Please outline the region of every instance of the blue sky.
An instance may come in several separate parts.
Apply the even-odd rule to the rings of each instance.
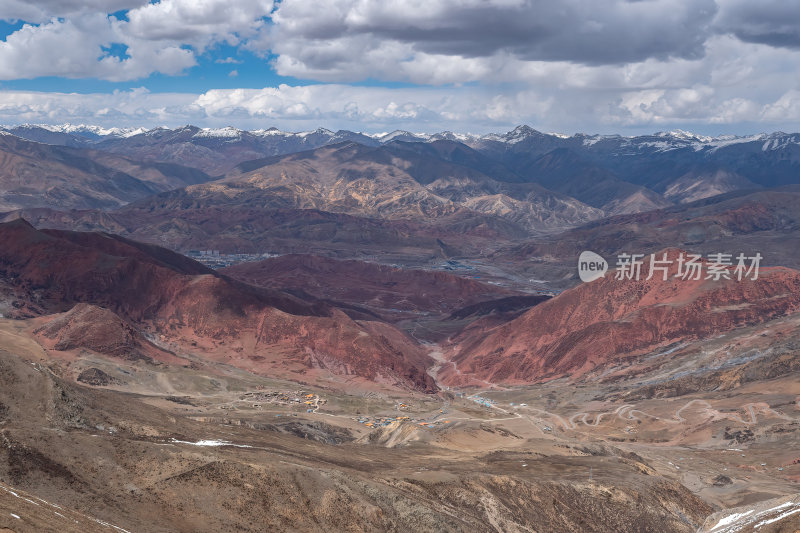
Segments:
[[[149,2],[145,0],[0,0],[0,123],[88,123],[106,126],[172,126],[189,123],[201,126],[271,127],[297,131],[318,126],[376,132],[401,128],[416,131],[504,131],[524,122],[543,131],[635,134],[679,128],[706,134],[796,131],[800,107],[800,11],[785,1],[705,0],[561,0],[329,0],[323,3],[306,0],[165,0]]]

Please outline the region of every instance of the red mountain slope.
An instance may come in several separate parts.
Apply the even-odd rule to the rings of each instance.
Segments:
[[[435,389],[432,379],[424,372],[430,360],[414,341],[391,326],[382,323],[356,322],[340,310],[318,301],[306,301],[279,291],[254,287],[219,275],[173,252],[107,235],[37,230],[23,220],[0,225],[0,278],[39,308],[49,313],[69,310],[75,303],[89,303],[110,309],[129,323],[164,334],[167,340],[214,359],[263,374],[310,370],[319,373],[341,374],[428,391]]]
[[[603,278],[571,289],[535,307],[512,321],[487,331],[476,325],[463,331],[451,347],[451,358],[457,365],[458,373],[449,368],[444,382],[461,383],[474,379],[505,383],[537,382],[560,377],[578,378],[597,368],[675,342],[704,338],[745,325],[758,323],[800,310],[800,272],[783,268],[761,268],[758,280],[688,281],[673,277],[677,272],[677,263],[673,263],[668,281],[663,281],[658,273],[649,281],[644,280],[650,261],[646,261],[641,280],[615,280],[613,269]],[[677,258],[678,251],[670,249],[669,258]]]
[[[75,349],[88,349],[104,355],[130,360],[155,359],[177,362],[176,358],[158,348],[145,339],[142,333],[109,310],[89,304],[80,303],[65,313],[58,315],[33,331],[43,345],[50,349],[58,351],[67,351]]]

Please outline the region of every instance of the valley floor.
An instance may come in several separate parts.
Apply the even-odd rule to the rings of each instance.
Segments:
[[[438,396],[381,389],[347,393],[347,382],[307,385],[259,377],[223,364],[176,372],[169,365],[113,360],[85,351],[68,360],[56,358],[36,343],[25,321],[1,320],[0,325],[0,527],[12,531],[315,531],[529,531],[696,531],[713,512],[756,503],[800,492],[800,381],[795,374],[743,385],[734,392],[715,391],[667,398],[643,397],[627,400],[618,395],[629,386],[618,381],[576,386],[561,382],[533,386],[443,390]],[[76,384],[75,374],[96,367],[96,376],[114,378],[105,385]]]

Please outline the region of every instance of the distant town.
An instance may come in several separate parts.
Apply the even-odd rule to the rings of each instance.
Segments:
[[[217,250],[189,250],[185,255],[199,262],[212,269],[219,269],[235,265],[240,263],[258,261],[280,255],[268,253],[252,254],[239,253],[235,254],[224,254]]]

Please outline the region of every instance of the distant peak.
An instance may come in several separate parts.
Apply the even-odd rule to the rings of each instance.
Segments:
[[[510,132],[510,134],[515,135],[531,135],[541,133],[527,125],[519,125]]]
[[[542,136],[542,133],[526,125],[520,125],[515,128],[504,136],[506,142],[511,143],[516,143],[528,138],[535,136]]]
[[[324,135],[333,136],[334,134],[333,132],[325,128],[320,127],[312,131],[308,131],[302,132],[295,134],[299,137],[305,137],[311,135]]]

